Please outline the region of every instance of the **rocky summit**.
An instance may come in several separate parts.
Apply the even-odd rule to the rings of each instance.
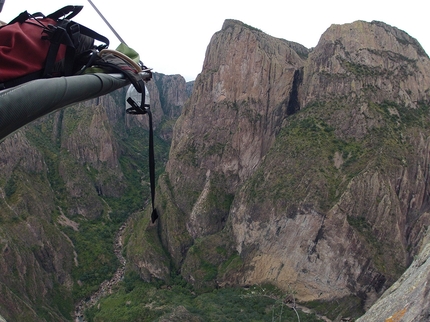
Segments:
[[[148,211],[138,212],[149,195],[146,169],[147,121],[145,117],[130,118],[117,108],[125,94],[120,92],[56,113],[38,121],[0,143],[0,163],[4,170],[0,176],[0,318],[11,322],[21,316],[36,321],[72,320],[73,305],[95,293],[99,285],[114,275],[118,265],[113,252],[124,254],[120,264],[125,266],[124,288],[109,305],[99,304],[90,312],[95,321],[103,321],[104,308],[132,309],[144,297],[120,302],[118,298],[132,293],[134,276],[167,292],[175,285],[189,285],[194,300],[201,294],[231,289],[254,290],[276,289],[282,296],[281,303],[305,311],[316,312],[325,321],[427,321],[430,317],[430,306],[428,302],[430,198],[429,166],[430,142],[430,60],[418,41],[402,30],[377,21],[330,26],[313,49],[297,43],[273,37],[240,21],[227,19],[208,45],[202,71],[191,86],[181,76],[156,74],[149,86],[156,127],[158,175],[156,202],[159,218],[155,223],[150,223]],[[165,301],[157,305],[158,297],[148,291],[152,299],[141,306],[162,320],[206,320],[188,303],[176,303],[169,312]],[[124,243],[122,251],[113,248],[114,237],[120,226]],[[251,299],[246,292],[240,298]]]

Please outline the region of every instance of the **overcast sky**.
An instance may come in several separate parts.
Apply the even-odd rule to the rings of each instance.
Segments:
[[[367,21],[378,20],[403,30],[418,40],[428,54],[430,53],[430,27],[429,10],[427,0],[392,1],[378,0],[347,1],[343,0],[311,0],[307,1],[297,0],[293,1],[271,0],[256,1],[252,0],[219,0],[213,1],[181,0],[155,0],[149,1],[129,0],[113,1],[91,0],[99,9],[128,45],[138,51],[142,61],[156,72],[167,74],[181,74],[187,81],[194,80],[201,71],[206,49],[213,34],[220,30],[225,19],[236,19],[261,30],[272,36],[300,43],[308,48],[316,46],[320,37],[331,24],[341,24],[361,20]],[[0,16],[0,20],[8,22],[21,12],[26,10],[32,13],[40,11],[47,15],[66,5],[84,5],[84,9],[74,20],[108,37],[111,42],[110,49],[115,49],[119,42],[97,14],[87,0],[46,0],[42,1],[28,0],[6,0]]]

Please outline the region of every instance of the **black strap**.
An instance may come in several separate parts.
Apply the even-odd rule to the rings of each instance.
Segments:
[[[84,26],[69,20],[59,20],[57,26],[49,25],[43,31],[48,35],[46,36],[51,42],[46,59],[43,77],[48,77],[53,69],[57,54],[61,44],[66,45],[66,50],[64,62],[64,75],[69,76],[73,74],[74,65],[76,50],[78,46],[80,37],[81,34],[105,43],[98,47],[104,48],[109,45],[109,40],[105,37],[90,29]]]
[[[152,209],[151,218],[152,223],[154,223],[158,217],[158,215],[157,210],[156,210],[154,205],[155,197],[155,163],[154,152],[153,133],[152,114],[149,107],[147,108],[147,112],[149,119],[149,172],[150,176],[151,194]]]
[[[29,19],[33,16],[27,12],[29,11],[25,11],[21,13],[16,17],[8,23],[9,25],[18,22],[18,23],[22,23],[28,19]]]
[[[80,6],[68,5],[47,16],[47,18],[50,18],[54,20],[57,20],[61,18],[68,20],[72,19],[74,17],[82,10],[83,6]]]
[[[102,47],[108,47],[109,45],[109,39],[106,37],[83,25],[79,25],[80,29],[80,33],[84,35],[88,36],[104,43],[106,45]]]
[[[83,6],[78,6],[68,5],[70,6],[66,6],[47,16],[47,18],[50,18],[54,20],[57,20],[63,17],[68,20],[69,20],[76,16],[83,8]],[[45,14],[44,16],[41,12],[33,13],[35,14],[30,14],[26,11],[25,11],[21,13],[7,24],[12,24],[16,22],[22,23],[26,20],[33,18],[45,18]]]
[[[158,217],[157,211],[155,207],[155,165],[154,146],[153,123],[152,118],[152,114],[150,109],[150,105],[145,103],[146,89],[143,80],[139,80],[138,84],[140,85],[141,99],[140,110],[147,114],[148,114],[149,126],[149,144],[148,148],[149,162],[149,173],[150,179],[151,199],[152,207],[151,220],[153,224],[156,221]]]
[[[73,66],[73,59],[75,51],[75,46],[70,38],[70,36],[64,28],[60,26],[55,26],[49,25],[44,31],[48,36],[45,37],[50,40],[50,45],[45,62],[43,77],[49,77],[53,69],[61,43],[67,46],[66,54],[65,71],[65,75],[67,76],[71,74],[71,70]],[[72,52],[69,50],[72,49]]]
[[[151,199],[152,207],[151,220],[153,224],[159,216],[155,207],[155,166],[153,126],[152,115],[149,104],[145,104],[145,86],[143,80],[139,80],[137,84],[139,90],[141,94],[141,102],[140,107],[130,96],[126,101],[132,106],[125,111],[130,114],[148,114],[149,122],[149,143],[148,147],[149,163],[149,172],[150,179]]]

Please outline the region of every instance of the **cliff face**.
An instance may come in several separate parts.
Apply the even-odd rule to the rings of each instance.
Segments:
[[[193,92],[175,126],[166,174],[160,178],[158,204],[161,214],[158,224],[161,243],[172,257],[174,268],[198,288],[226,284],[241,285],[272,283],[285,290],[293,289],[301,301],[345,299],[357,298],[363,308],[368,308],[403,272],[416,254],[430,220],[428,186],[429,122],[430,61],[418,42],[404,32],[380,22],[362,22],[330,27],[322,36],[317,46],[311,51],[298,44],[271,37],[238,21],[226,20],[221,31],[214,35],[208,47],[202,73],[196,79]],[[146,274],[162,277],[167,275],[147,269]]]
[[[400,279],[393,284],[383,295],[364,315],[357,320],[357,322],[374,321],[381,321],[385,320],[392,321],[428,321],[430,314],[428,304],[429,284],[428,286],[430,267],[430,243],[428,232],[422,241],[420,251],[410,266]]]
[[[68,239],[52,223],[52,214],[56,209],[53,194],[48,185],[46,173],[47,168],[43,156],[29,141],[22,133],[16,133],[13,138],[8,138],[0,145],[2,170],[1,180],[0,243],[1,247],[0,268],[0,314],[9,321],[13,320],[19,317],[25,320],[39,320],[35,305],[30,304],[45,300],[45,312],[50,311],[52,319],[60,321],[64,319],[59,310],[51,301],[59,292],[57,285],[62,285],[66,288],[70,288],[72,284],[72,278],[70,274],[73,263],[73,248]]]
[[[222,31],[214,35],[208,48],[204,64],[204,71],[196,80],[193,94],[176,126],[167,170],[170,180],[174,181],[173,189],[179,208],[190,216],[187,229],[194,238],[217,232],[223,228],[228,212],[228,208],[215,210],[204,206],[212,190],[221,189],[228,200],[238,186],[250,176],[270,147],[286,116],[294,112],[298,107],[296,85],[301,76],[303,60],[299,54],[306,54],[307,50],[300,46],[301,52],[297,53],[287,41],[274,41],[272,37],[257,31],[251,32],[238,21],[226,21]],[[214,129],[208,132],[208,123]],[[214,220],[207,224],[205,220]],[[204,208],[210,212],[206,214]]]
[[[147,160],[147,119],[146,115],[133,117],[125,114],[125,88],[109,95],[68,108],[34,122],[0,142],[0,255],[0,316],[9,321],[60,321],[71,320],[74,302],[86,296],[104,280],[110,277],[117,265],[112,249],[114,232],[129,214],[142,207],[149,194]],[[149,83],[157,146],[157,164],[161,170],[166,159],[169,142],[164,140],[161,130],[178,112],[178,107],[173,111],[162,105],[162,101],[176,102],[179,96],[184,100],[186,83],[182,77],[154,74],[155,78],[160,77],[176,89],[169,91],[166,84],[161,95],[154,80]],[[182,89],[184,93],[180,95],[176,92]]]
[[[429,94],[426,87],[430,80],[428,61],[428,56],[417,41],[404,32],[380,22],[367,23],[362,21],[357,21],[352,24],[338,25],[333,25],[322,35],[318,44],[306,64],[304,80],[301,90],[301,105],[306,106],[319,101],[331,101],[333,94],[337,97],[347,97],[347,102],[359,105],[359,109],[352,110],[350,115],[341,115],[345,117],[342,127],[338,131],[338,135],[362,138],[373,128],[377,125],[377,120],[365,117],[369,112],[369,103],[376,103],[391,102],[406,108],[416,109],[419,103],[429,101]]]
[[[184,105],[190,94],[190,89],[193,85],[185,82],[183,77],[179,75],[171,75],[167,76],[162,74],[155,74],[154,79],[153,86],[155,85],[160,91],[158,97],[160,97],[160,108],[163,112],[163,125],[160,131],[160,135],[166,140],[170,142],[172,139],[174,123],[181,113]]]
[[[396,279],[417,251],[415,247],[429,221],[427,188],[428,131],[407,120],[408,114],[426,113],[421,104],[428,106],[428,91],[430,83],[428,76],[429,61],[415,41],[399,31],[382,24],[357,22],[350,25],[331,27],[323,36],[306,63],[299,100],[303,111],[297,118],[286,123],[285,130],[253,179],[247,183],[232,206],[231,215],[237,250],[247,256],[251,268],[242,282],[273,280],[279,283],[294,283],[301,297],[308,300],[343,297],[352,293],[372,302],[376,296]],[[315,136],[315,141],[302,137],[306,132]],[[426,122],[428,116],[424,114],[421,121]],[[255,194],[259,202],[249,196]],[[386,63],[386,56],[393,57]],[[272,194],[279,191],[278,197]]]

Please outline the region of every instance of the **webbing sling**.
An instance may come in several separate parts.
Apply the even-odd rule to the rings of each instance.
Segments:
[[[149,107],[148,107],[147,112],[149,119],[149,168],[150,178],[151,194],[152,210],[151,219],[153,224],[158,217],[157,209],[156,211],[154,204],[155,198],[155,165],[154,150],[153,135],[152,114]]]
[[[154,146],[153,123],[152,119],[152,115],[149,104],[145,104],[145,88],[143,80],[139,80],[137,83],[137,88],[141,89],[141,102],[140,107],[131,97],[127,98],[127,101],[132,107],[127,109],[127,113],[132,114],[148,114],[149,128],[149,142],[148,146],[149,164],[150,187],[151,191],[151,199],[152,207],[151,220],[153,224],[158,217],[158,214],[155,205],[155,165]]]

